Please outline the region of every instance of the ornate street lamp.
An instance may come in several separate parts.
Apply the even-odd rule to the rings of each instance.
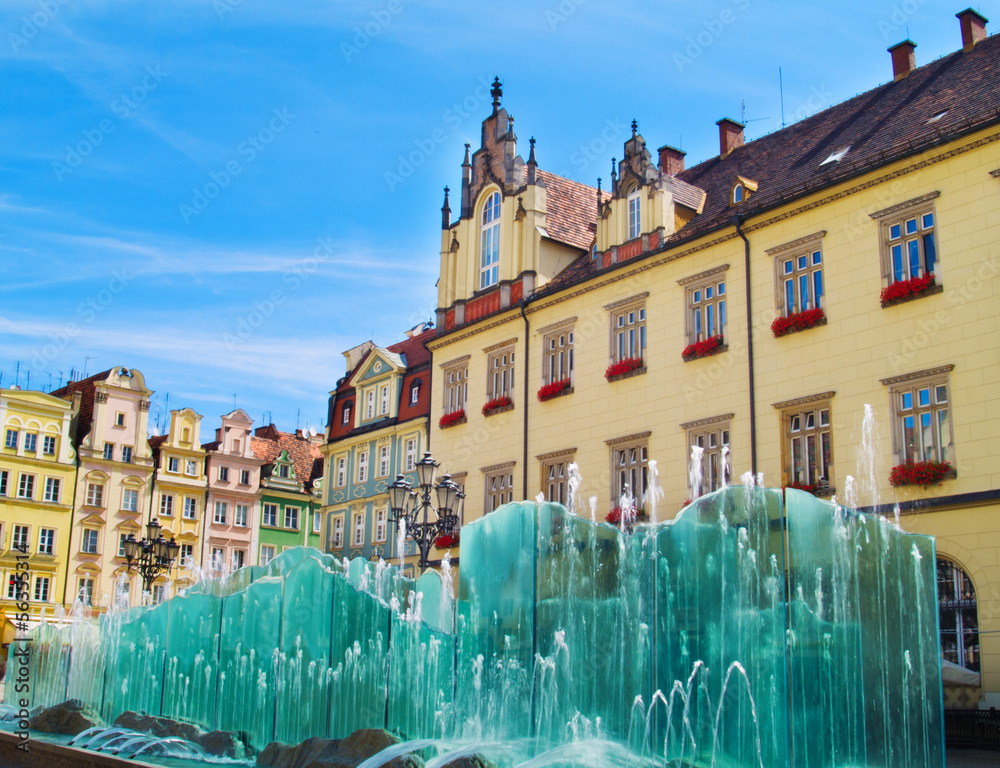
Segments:
[[[441,535],[457,533],[465,495],[449,475],[443,476],[435,488],[434,484],[435,474],[439,465],[428,451],[416,465],[418,484],[416,490],[402,475],[398,475],[395,481],[388,489],[391,521],[395,523],[404,522],[406,534],[416,543],[420,551],[419,565],[422,570],[427,568],[429,551],[434,541]],[[431,502],[431,490],[436,491],[437,503],[436,508]],[[429,519],[432,511],[436,519]]]
[[[151,592],[152,583],[161,573],[169,570],[175,560],[180,547],[172,537],[168,542],[161,534],[162,528],[156,520],[151,520],[146,527],[146,537],[138,541],[131,533],[124,543],[127,570],[137,572],[143,580],[143,591]]]

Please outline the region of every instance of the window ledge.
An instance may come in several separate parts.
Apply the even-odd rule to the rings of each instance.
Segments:
[[[512,410],[514,409],[514,405],[512,402],[511,404],[494,408],[488,410],[484,410],[482,414],[486,417]]]
[[[929,490],[938,486],[944,481],[957,479],[957,470],[951,469],[940,475],[940,479],[936,483],[920,484],[922,483],[911,482],[901,483],[891,487],[902,488],[911,487],[924,490]]]
[[[727,343],[723,343],[710,351],[703,354],[690,354],[686,356],[682,355],[682,359],[685,363],[713,356],[728,351],[729,347]]]
[[[771,325],[772,334],[775,338],[779,338],[813,328],[827,325],[827,317],[821,308],[818,313],[811,317],[809,313],[815,313],[814,309],[792,315],[777,318]]]
[[[620,374],[613,375],[606,378],[609,383],[618,381],[636,376],[645,374],[647,371],[646,365]]]
[[[563,389],[556,393],[543,398],[539,397],[539,402],[545,402],[574,393],[574,388],[570,386]]]
[[[913,293],[909,295],[886,301],[880,300],[881,308],[886,308],[918,299],[928,296],[943,293],[944,287],[939,284],[934,284],[928,288],[917,293]]]

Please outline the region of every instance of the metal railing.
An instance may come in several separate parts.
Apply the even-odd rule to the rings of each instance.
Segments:
[[[944,715],[945,742],[947,747],[993,749],[1000,750],[1000,710],[991,709],[987,710],[945,710]]]

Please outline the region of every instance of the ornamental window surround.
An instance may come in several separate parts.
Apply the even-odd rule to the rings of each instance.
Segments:
[[[610,321],[610,358],[612,363],[617,363],[627,359],[644,359],[646,344],[646,300],[649,296],[648,291],[604,306],[609,313]]]
[[[484,474],[484,514],[491,513],[504,504],[513,501],[513,469],[516,462],[508,462],[503,464],[486,467],[481,470]]]
[[[881,384],[888,385],[892,417],[893,449],[898,463],[930,461],[956,463],[950,397],[950,373],[955,366],[947,365],[936,368],[881,380]]]
[[[342,548],[343,544],[344,517],[342,515],[333,518],[333,529],[332,548],[337,549]]]
[[[822,251],[822,239],[826,234],[825,230],[816,233],[766,251],[774,260],[775,288],[775,301],[778,314],[785,317],[824,306],[824,286]]]
[[[627,196],[628,226],[628,235],[627,239],[631,240],[640,236],[641,232],[641,190],[637,187],[629,192]]]
[[[543,363],[543,384],[548,385],[559,381],[570,380],[572,386],[574,363],[574,334],[576,317],[575,317],[539,330],[542,337]]]
[[[685,304],[687,308],[685,319],[685,332],[688,343],[693,344],[717,336],[724,336],[728,320],[726,301],[726,272],[730,266],[726,264],[677,281],[685,290]]]
[[[646,432],[627,436],[606,441],[610,451],[611,471],[611,505],[618,506],[623,496],[633,499],[637,508],[641,507],[648,487],[648,443],[651,432]]]
[[[21,473],[19,476],[18,495],[17,493],[18,498],[27,499],[33,499],[34,495],[35,475],[26,473]]]
[[[515,341],[509,341],[487,349],[487,400],[494,400],[501,397],[509,397],[513,400],[515,385]]]
[[[784,484],[793,484],[803,486],[814,486],[827,492],[833,485],[831,474],[833,469],[832,448],[833,439],[831,402],[835,393],[831,391],[774,404],[780,415],[782,439],[782,466],[784,474]]]
[[[691,456],[693,447],[702,449],[701,462],[701,480],[697,487],[690,487],[691,500],[720,488],[725,478],[730,476],[731,459],[729,455],[731,424],[734,414],[731,413],[679,425],[686,431],[687,457]]]
[[[468,364],[470,357],[466,356],[457,360],[442,365],[443,372],[444,392],[443,413],[448,414],[464,410],[467,401],[468,383]]]
[[[58,503],[60,495],[61,483],[60,478],[51,477],[47,477],[44,492],[43,499],[45,502]]]
[[[980,649],[976,592],[971,578],[959,565],[940,557],[936,561],[939,610],[940,635],[942,655],[944,659],[972,671],[980,672]]]
[[[541,491],[548,501],[566,505],[568,498],[568,468],[575,458],[576,449],[572,448],[561,451],[536,456],[540,463]]]
[[[490,287],[498,282],[500,221],[500,204],[501,200],[499,192],[493,192],[487,196],[482,210],[480,230],[480,250],[479,291]]]
[[[936,220],[934,201],[941,194],[936,191],[871,214],[871,218],[878,222],[882,274],[885,286],[932,274],[936,274],[939,258],[935,228]]]

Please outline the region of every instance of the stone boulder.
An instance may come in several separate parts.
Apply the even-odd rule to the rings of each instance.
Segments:
[[[276,742],[270,744],[257,756],[257,765],[261,768],[354,768],[384,749],[400,742],[396,736],[382,729],[361,729],[344,739],[334,740],[311,738],[295,745],[287,745]],[[418,757],[411,754],[391,760],[383,768],[422,768],[424,762]]]
[[[192,724],[161,717],[157,717],[129,711],[121,714],[115,721],[115,726],[155,736],[159,738],[177,737],[198,744],[210,755],[243,760],[246,756],[244,744],[232,733],[224,731],[213,731],[207,733],[197,726]]]
[[[104,725],[97,713],[78,700],[73,699],[35,712],[29,719],[29,729],[47,733],[69,735],[76,735],[89,728]]]
[[[471,756],[459,758],[448,763],[442,768],[496,768],[496,764],[477,753]]]

